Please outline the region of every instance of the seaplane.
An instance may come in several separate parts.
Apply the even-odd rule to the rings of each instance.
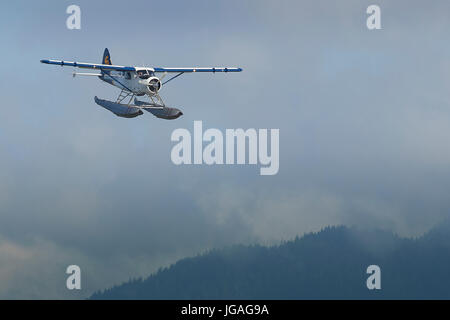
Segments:
[[[140,67],[112,65],[109,51],[106,47],[101,64],[78,62],[59,60],[41,60],[40,62],[45,64],[74,67],[77,68],[99,70],[95,73],[73,73],[74,77],[79,75],[86,76],[94,76],[105,82],[121,89],[118,97],[115,102],[101,99],[96,96],[94,99],[95,103],[120,117],[129,118],[133,118],[142,115],[144,110],[149,112],[159,118],[171,120],[179,118],[183,113],[179,109],[166,106],[159,94],[160,89],[169,82],[186,73],[192,73],[241,72],[243,68],[231,67],[220,67],[204,68],[200,67],[182,68],[146,67]],[[137,97],[147,97],[149,101],[138,100]],[[164,81],[165,77],[169,74],[173,75]]]

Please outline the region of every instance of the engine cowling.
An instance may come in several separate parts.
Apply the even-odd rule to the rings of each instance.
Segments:
[[[162,85],[161,80],[156,77],[150,77],[148,83],[148,90],[149,90],[151,94],[157,94],[160,89]]]

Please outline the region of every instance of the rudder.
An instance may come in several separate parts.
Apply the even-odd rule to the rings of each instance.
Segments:
[[[102,64],[109,65],[113,64],[111,63],[111,59],[109,51],[107,48],[105,48],[102,61]]]

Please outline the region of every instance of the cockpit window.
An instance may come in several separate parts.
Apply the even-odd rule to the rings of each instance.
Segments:
[[[137,74],[139,78],[143,79],[147,79],[151,76],[150,75],[147,70],[139,70],[141,71],[137,71]]]

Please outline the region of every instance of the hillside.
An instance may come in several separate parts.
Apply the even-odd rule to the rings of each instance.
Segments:
[[[402,239],[390,233],[381,231],[366,231],[343,227],[329,227],[317,233],[312,233],[274,247],[252,246],[238,246],[212,251],[196,257],[183,259],[168,268],[163,269],[145,279],[134,280],[93,295],[91,299],[316,299],[381,299],[450,299],[450,226],[442,225],[418,239]],[[369,291],[366,286],[366,267],[374,263],[381,267],[382,290]]]

